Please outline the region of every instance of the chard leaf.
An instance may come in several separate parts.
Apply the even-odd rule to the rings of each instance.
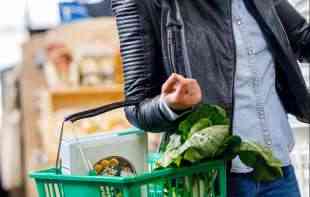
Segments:
[[[215,154],[222,157],[223,159],[228,161],[233,159],[237,156],[240,149],[240,147],[242,142],[241,137],[233,135],[235,136],[231,136],[227,137],[221,147],[219,148],[217,153]]]
[[[200,151],[202,155],[206,158],[210,158],[215,157],[218,150],[221,147],[225,140],[229,135],[229,133],[228,126],[224,125],[218,125],[214,126],[208,127],[204,129],[193,134],[186,142],[190,144],[189,146],[194,148]]]
[[[184,155],[184,159],[193,163],[197,161],[199,161],[203,159],[204,157],[197,149],[193,148],[189,148],[185,153]]]
[[[178,150],[181,145],[181,136],[176,134],[174,134],[170,136],[170,140],[163,155],[161,157],[157,162],[157,166],[160,167],[167,167],[173,163],[175,160],[178,163],[182,162],[177,159],[181,156],[181,155]]]
[[[166,150],[163,155],[158,162],[159,166],[164,167],[168,167],[174,163],[178,165],[183,159],[192,162],[196,162],[201,160],[205,158],[211,158],[215,157],[218,150],[229,135],[228,126],[224,125],[215,125],[217,126],[208,127],[202,130],[195,133],[187,140],[181,146],[181,140],[179,135],[172,135],[169,143]]]
[[[228,125],[229,123],[229,119],[224,109],[216,105],[202,104],[196,110],[191,113],[179,124],[179,129],[178,127],[179,132],[182,136],[183,141],[184,141],[189,137],[188,133],[189,134],[191,129],[196,123],[202,119],[209,119],[210,123],[213,123],[208,126],[215,125]]]
[[[212,122],[207,118],[203,118],[198,121],[191,127],[190,132],[188,136],[189,137],[191,137],[194,133],[210,126],[212,126]]]
[[[276,159],[273,155],[271,149],[268,148],[254,142],[243,142],[240,147],[239,153],[238,154],[240,158],[241,161],[246,165],[254,169],[253,176],[258,181],[271,181],[283,176],[283,173],[281,168],[282,164],[280,160]]]

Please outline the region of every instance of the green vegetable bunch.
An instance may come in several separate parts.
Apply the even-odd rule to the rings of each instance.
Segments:
[[[253,169],[253,178],[259,181],[269,181],[277,178],[283,176],[281,168],[281,162],[274,157],[270,149],[254,142],[242,141],[240,137],[231,135],[229,131],[229,119],[224,109],[215,105],[204,104],[188,115],[179,125],[178,132],[170,136],[170,140],[161,158],[158,162],[158,168],[175,167],[180,167],[207,160],[219,159],[231,160],[238,156],[243,163]]]

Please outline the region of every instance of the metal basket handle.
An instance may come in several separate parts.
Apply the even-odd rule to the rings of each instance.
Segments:
[[[137,101],[128,100],[126,101],[116,102],[95,108],[87,110],[70,115],[66,117],[62,123],[61,130],[59,138],[59,142],[58,147],[56,162],[56,172],[59,173],[60,173],[60,154],[62,141],[63,139],[64,125],[66,122],[70,122],[73,123],[80,120],[97,116],[102,114],[113,110],[119,108],[129,106],[137,105],[141,102]]]

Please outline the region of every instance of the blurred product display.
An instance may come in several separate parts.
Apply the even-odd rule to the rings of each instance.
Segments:
[[[114,63],[116,53],[109,48],[102,47],[100,48],[85,47],[78,50],[80,51],[76,51],[78,57],[76,62],[80,81],[79,80],[80,85],[85,86],[93,86],[105,84],[113,84],[115,79],[114,70],[115,72],[115,61]]]
[[[22,150],[21,141],[21,115],[19,103],[18,90],[18,83],[19,71],[17,67],[13,67],[2,71],[1,73],[2,95],[2,121],[0,137],[0,165],[1,179],[2,187],[6,190],[10,191],[20,187],[22,184],[22,163],[21,148]]]
[[[80,111],[114,102],[124,100],[122,66],[115,20],[111,17],[102,17],[104,18],[88,19],[58,27],[44,33],[33,35],[23,46],[23,61],[19,68],[20,73],[18,79],[20,86],[19,94],[21,109],[21,132],[21,139],[23,146],[21,153],[23,160],[22,174],[25,178],[31,171],[53,166],[56,158],[61,123],[67,115]],[[100,135],[108,132],[112,133],[118,130],[123,130],[131,127],[125,116],[123,109],[117,109],[97,117],[79,121],[73,125],[66,124],[64,138],[69,139],[75,136],[84,138],[90,135]],[[25,197],[36,197],[37,193],[32,180],[24,178],[22,184],[25,188]],[[150,142],[148,147],[152,151],[156,151],[159,143],[160,134],[153,134],[148,136]],[[93,167],[98,161],[114,158],[106,158],[110,155],[106,154],[96,160]],[[124,166],[123,175],[131,172]],[[119,158],[119,163],[125,163]]]
[[[45,75],[49,88],[57,88],[85,86],[96,86],[108,84],[114,84],[116,75],[114,75],[116,64],[115,60],[118,53],[107,47],[102,47],[81,46],[81,48],[76,49],[72,51],[63,43],[52,43],[47,46],[46,52],[47,54],[47,63],[44,65]]]
[[[45,33],[35,35],[27,42],[23,45],[23,62],[21,68],[21,75],[19,80],[21,85],[20,90],[22,114],[22,141],[24,145],[22,152],[25,163],[23,171],[25,175],[31,171],[54,165],[57,151],[60,127],[65,116],[76,112],[94,107],[103,105],[124,99],[123,91],[122,66],[119,49],[117,31],[114,18],[108,17],[89,19],[58,27]],[[122,109],[118,109],[97,117],[80,121],[73,125],[66,125],[65,130],[65,137],[68,139],[74,136],[85,137],[102,133],[126,129],[131,127],[126,118]],[[34,197],[37,195],[32,180],[24,180],[26,184],[25,191],[27,197]],[[108,156],[103,154],[101,160]],[[73,127],[75,132],[72,132]]]
[[[77,85],[77,74],[73,73],[78,71],[75,71],[72,65],[73,58],[70,50],[62,43],[51,43],[46,47],[47,61],[45,65],[44,64],[45,76],[49,87],[59,87],[64,86]]]

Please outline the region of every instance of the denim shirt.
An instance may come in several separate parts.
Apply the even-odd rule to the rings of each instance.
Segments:
[[[233,133],[240,136],[245,141],[247,140],[256,142],[264,146],[271,148],[276,158],[280,159],[285,167],[290,164],[289,152],[291,151],[294,145],[294,141],[292,131],[288,122],[288,118],[286,113],[277,94],[275,86],[275,75],[274,60],[261,30],[257,22],[245,7],[244,0],[232,0],[232,6],[233,28],[236,47],[236,65],[234,95],[235,100],[233,122]],[[232,172],[241,173],[246,173],[253,170],[246,166],[237,158],[232,161]],[[179,117],[176,115],[161,98],[160,106],[162,110],[171,121]]]
[[[289,153],[292,149],[294,145],[294,141],[292,131],[289,124],[287,115],[277,94],[275,86],[275,67],[273,57],[269,49],[263,34],[259,26],[253,17],[248,11],[243,0],[233,0],[232,8],[233,28],[236,46],[236,61],[235,86],[234,93],[235,98],[233,126],[233,133],[240,136],[244,140],[249,140],[257,142],[272,149],[275,156],[282,161],[283,166],[290,165]],[[249,172],[251,169],[242,164],[238,158],[233,160],[232,169],[233,172]]]

